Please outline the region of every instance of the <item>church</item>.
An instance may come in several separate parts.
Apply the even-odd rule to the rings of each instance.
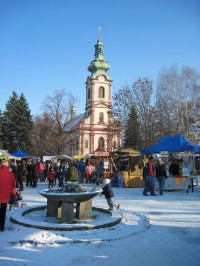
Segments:
[[[66,142],[67,144],[64,152],[69,156],[92,154],[99,156],[108,156],[110,152],[120,149],[121,145],[122,131],[121,123],[115,120],[112,113],[112,79],[106,72],[111,68],[105,59],[104,61],[104,46],[99,35],[99,37],[96,44],[94,45],[95,49],[94,59],[88,67],[88,71],[92,74],[86,78],[86,102],[85,113],[76,116],[73,105],[71,108],[71,119],[66,126],[64,130],[67,136]]]

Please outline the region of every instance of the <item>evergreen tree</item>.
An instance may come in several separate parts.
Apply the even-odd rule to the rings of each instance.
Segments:
[[[3,114],[2,123],[3,144],[4,148],[10,152],[12,152],[17,149],[21,149],[27,152],[30,150],[31,143],[30,134],[31,131],[33,126],[33,122],[30,110],[25,97],[24,97],[23,93],[22,93],[19,98],[17,94],[14,90],[12,94],[12,95],[9,99],[6,105],[6,108]]]
[[[140,130],[139,129],[139,124],[136,109],[133,105],[132,107],[128,117],[126,126],[124,140],[125,138],[124,146],[128,148],[139,149],[141,145],[140,144],[140,138],[139,134]]]

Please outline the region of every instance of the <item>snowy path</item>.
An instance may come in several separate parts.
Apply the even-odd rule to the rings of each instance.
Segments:
[[[7,213],[6,228],[5,232],[0,232],[0,265],[4,266],[33,265],[53,266],[55,263],[61,266],[70,265],[70,266],[77,265],[115,265],[119,266],[124,265],[144,266],[148,265],[157,266],[195,266],[200,265],[200,189],[195,189],[194,193],[186,193],[185,191],[173,192],[165,192],[163,196],[151,197],[143,197],[141,189],[130,189],[114,188],[117,201],[121,204],[121,210],[126,218],[122,223],[111,228],[100,229],[84,231],[66,232],[45,231],[20,226],[9,222],[9,212]],[[26,188],[22,195],[29,206],[44,204],[47,200],[39,195],[37,191],[46,188],[47,184],[39,184],[37,189],[31,188]],[[93,206],[107,208],[105,198],[96,196],[93,201]]]

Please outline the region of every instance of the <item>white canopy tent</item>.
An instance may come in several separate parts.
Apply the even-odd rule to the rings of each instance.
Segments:
[[[66,155],[59,155],[51,157],[51,160],[55,161],[58,160],[64,160],[73,161],[73,158]]]
[[[3,150],[0,149],[0,158],[14,159],[14,160],[18,159],[18,158],[8,153],[7,151]]]

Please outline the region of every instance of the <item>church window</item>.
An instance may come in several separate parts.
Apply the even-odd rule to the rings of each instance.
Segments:
[[[88,140],[85,140],[85,147],[87,150],[88,146]]]
[[[105,91],[104,87],[100,87],[99,90],[99,98],[104,98],[105,96]]]
[[[101,136],[98,140],[98,148],[103,149],[104,149],[104,138],[102,137]]]
[[[102,111],[100,114],[99,112],[99,122],[102,123],[104,122],[104,115]]]
[[[113,149],[116,150],[117,148],[116,141],[114,141],[113,144]]]
[[[88,99],[90,99],[90,88],[88,88]]]

